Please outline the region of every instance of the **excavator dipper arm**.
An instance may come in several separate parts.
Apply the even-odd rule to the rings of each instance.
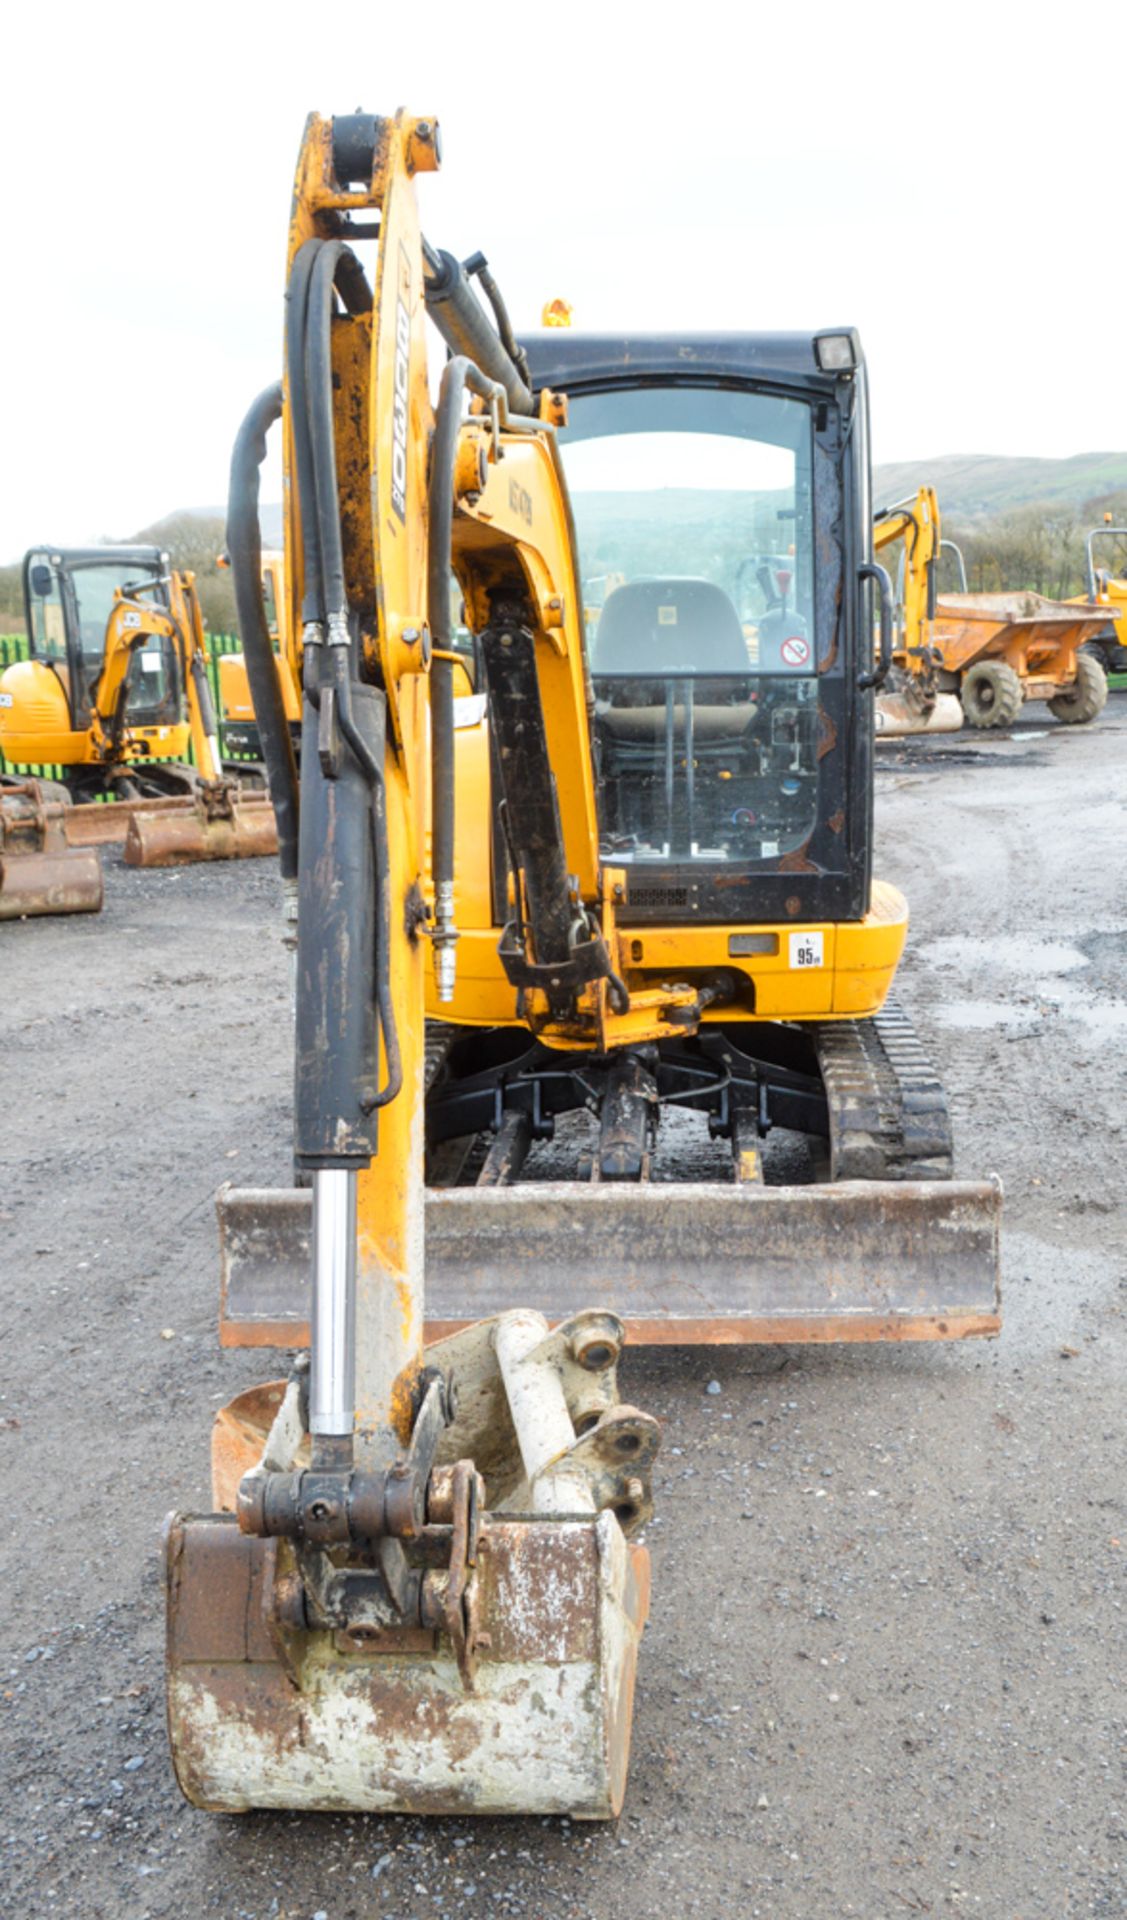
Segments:
[[[425,981],[431,933],[449,949],[456,928],[427,906],[427,804],[446,807],[443,726],[431,727],[434,665],[427,613],[433,524],[428,518],[428,453],[434,431],[424,349],[426,265],[412,177],[438,163],[434,121],[360,115],[306,125],[290,229],[285,406],[288,577],[302,631],[304,702],[299,796],[273,768],[289,834],[298,797],[295,1148],[312,1188],[310,1359],[276,1395],[276,1419],[247,1459],[248,1420],[226,1418],[216,1430],[213,1515],[172,1517],[167,1531],[169,1726],[178,1779],[196,1804],[233,1811],[252,1806],[614,1815],[625,1791],[634,1668],[648,1597],[648,1556],[629,1540],[648,1514],[657,1423],[616,1400],[615,1368],[625,1334],[614,1314],[581,1310],[553,1329],[539,1311],[510,1310],[423,1351],[423,1129]],[[491,527],[482,573],[519,580],[524,569],[507,529]],[[349,242],[352,214],[363,208],[379,222],[375,269],[370,285]],[[252,541],[231,545],[240,602],[257,592]],[[451,551],[443,543],[433,561],[449,577]],[[472,377],[493,398],[488,367]]]

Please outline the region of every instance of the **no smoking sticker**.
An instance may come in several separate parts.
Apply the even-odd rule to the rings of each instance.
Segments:
[[[789,637],[782,642],[780,650],[782,661],[788,666],[799,668],[807,666],[810,660],[810,645],[806,637],[795,635]]]

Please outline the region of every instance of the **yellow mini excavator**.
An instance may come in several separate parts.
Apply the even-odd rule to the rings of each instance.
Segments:
[[[658,1342],[939,1338],[997,1331],[998,1183],[954,1181],[945,1100],[906,1019],[887,999],[908,926],[905,901],[872,875],[873,692],[892,664],[892,585],[872,559],[865,367],[856,333],[582,336],[563,326],[519,342],[487,265],[433,250],[421,236],[414,179],[439,165],[437,123],[405,115],[310,118],[299,160],[289,231],[285,381],[251,408],[233,453],[228,538],[248,675],[277,818],[288,914],[296,917],[295,1186],[220,1194],[223,1340],[303,1350],[287,1379],[249,1389],[219,1413],[213,1433],[213,1512],[171,1517],[166,1534],[168,1724],[179,1783],[197,1805],[614,1815],[624,1792],[636,1651],[647,1604],[647,1559],[635,1538],[649,1511],[656,1423],[617,1399],[616,1366],[625,1337]],[[286,464],[286,581],[304,703],[298,771],[262,598],[257,478],[270,425],[282,417]],[[754,649],[735,601],[745,560],[778,555],[754,610]],[[432,403],[425,336],[432,322],[449,353]],[[881,653],[872,659],[873,588],[880,605]]]
[[[878,737],[899,737],[910,734],[957,731],[964,717],[957,696],[940,691],[937,674],[940,657],[931,640],[936,608],[938,567],[944,547],[956,555],[965,587],[960,550],[942,537],[939,507],[933,487],[920,486],[915,496],[875,513],[873,527],[873,550],[890,559],[890,550],[900,546],[895,582],[896,627],[893,645],[893,669],[875,699],[875,724]]]
[[[223,771],[207,670],[202,620],[193,574],[170,570],[167,555],[154,546],[32,550],[25,556],[23,573],[29,656],[0,673],[0,748],[11,765],[59,770],[60,779],[45,786],[48,803],[76,803],[63,818],[68,845],[89,846],[123,839],[130,864],[151,865],[274,852],[276,843],[268,806],[250,805]],[[107,797],[125,804],[113,807],[83,805]]]

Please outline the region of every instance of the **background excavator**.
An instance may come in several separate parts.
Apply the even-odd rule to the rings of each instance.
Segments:
[[[308,1348],[287,1379],[247,1390],[219,1414],[213,1433],[213,1513],[171,1517],[166,1538],[169,1729],[178,1779],[196,1804],[613,1815],[624,1793],[636,1649],[647,1606],[647,1559],[633,1539],[649,1510],[656,1423],[616,1399],[615,1368],[625,1336],[657,1342],[940,1338],[997,1332],[998,1183],[953,1180],[946,1101],[905,1016],[887,1000],[908,927],[902,895],[873,877],[873,694],[893,660],[892,583],[872,559],[866,376],[856,333],[581,336],[563,327],[520,343],[482,256],[464,266],[421,238],[414,179],[439,164],[434,120],[361,115],[307,122],[289,231],[285,384],[254,403],[233,453],[228,538],[246,662],[277,820],[288,925],[296,912],[295,1156],[303,1186],[220,1194],[223,1340]],[[257,480],[270,425],[281,416],[288,474],[285,543],[289,627],[304,696],[298,772],[262,594]],[[793,565],[757,617],[755,665],[734,595],[744,556],[783,551]],[[428,321],[449,352],[434,405],[426,371]],[[583,579],[615,582],[595,608]],[[875,587],[882,644],[871,657]]]
[[[301,718],[300,680],[295,670],[298,655],[287,630],[288,600],[285,584],[285,559],[282,550],[263,550],[261,571],[264,609],[274,651],[286,716],[299,750]],[[261,744],[243,652],[237,651],[221,655],[218,662],[219,724],[224,751],[239,761],[262,762]],[[219,559],[222,566],[230,565],[226,553]]]
[[[0,673],[0,747],[9,763],[31,769],[57,769],[58,778],[38,781],[39,804],[59,826],[61,844],[37,851],[74,871],[65,851],[123,840],[130,864],[150,865],[274,852],[277,844],[265,794],[254,804],[224,774],[207,671],[202,621],[193,574],[169,570],[168,555],[153,546],[82,549],[39,548],[25,555],[23,574],[29,656]],[[13,911],[58,911],[58,905],[35,904],[36,886],[14,858],[5,865],[4,890]],[[25,817],[28,782],[24,777],[6,807],[8,818]],[[108,807],[89,804],[109,797],[122,804]]]
[[[1114,526],[1111,514],[1105,514],[1103,525],[1089,530],[1086,541],[1087,592],[1071,604],[1094,604],[1106,609],[1105,625],[1086,642],[1086,650],[1097,658],[1108,675],[1127,673],[1127,628],[1123,624],[1127,609],[1127,528]]]
[[[964,587],[965,577],[960,551],[942,538],[940,512],[934,488],[925,485],[911,498],[876,512],[873,525],[873,549],[889,560],[900,542],[894,577],[897,622],[893,650],[893,669],[885,686],[877,693],[874,719],[878,736],[897,737],[907,734],[956,731],[963,723],[962,707],[953,693],[940,691],[938,672],[941,657],[931,641],[936,610],[939,562],[944,548],[955,553]]]
[[[1068,602],[1054,602],[1032,592],[967,593],[961,555],[953,543],[942,539],[939,509],[934,490],[924,485],[913,498],[877,513],[874,523],[874,548],[889,557],[889,549],[902,542],[897,574],[897,628],[891,684],[876,700],[876,730],[883,736],[954,731],[965,721],[979,729],[1012,725],[1027,700],[1045,700],[1053,717],[1066,724],[1083,724],[1095,719],[1107,701],[1105,666],[1095,650],[1113,633],[1118,611],[1103,579],[1098,587],[1089,544],[1090,594]],[[961,592],[938,593],[938,565],[942,550],[953,552],[960,570]]]

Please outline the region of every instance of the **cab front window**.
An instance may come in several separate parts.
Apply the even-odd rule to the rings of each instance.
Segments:
[[[802,401],[743,390],[669,387],[571,395],[569,423],[560,435],[578,537],[589,661],[595,693],[602,851],[617,862],[769,862],[798,848],[813,831],[817,807],[817,702],[810,410]]]

